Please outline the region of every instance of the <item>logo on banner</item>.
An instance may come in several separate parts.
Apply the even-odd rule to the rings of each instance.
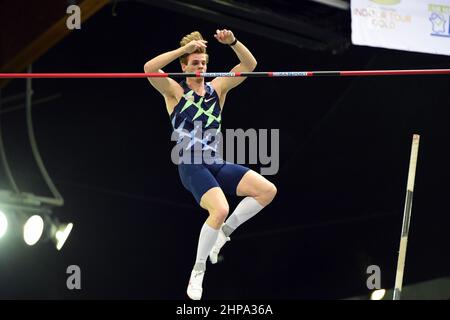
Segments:
[[[401,2],[401,0],[370,0],[373,2],[378,4],[387,5],[393,5],[397,4]]]
[[[431,23],[431,36],[437,36],[450,37],[450,28],[449,24],[450,18],[450,6],[446,6],[433,4],[429,4],[429,9],[430,15],[429,19]]]

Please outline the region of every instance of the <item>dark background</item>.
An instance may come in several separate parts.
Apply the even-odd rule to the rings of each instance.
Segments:
[[[229,94],[223,113],[223,128],[280,129],[280,169],[277,175],[267,177],[278,187],[278,195],[272,204],[234,233],[231,242],[223,249],[224,261],[208,268],[204,283],[204,299],[340,299],[368,293],[366,268],[370,265],[380,265],[383,288],[393,288],[404,205],[412,134],[420,134],[421,138],[404,281],[404,285],[449,275],[449,214],[447,205],[449,188],[449,76],[410,76],[249,79]],[[60,219],[74,222],[74,228],[65,246],[58,253],[49,242],[27,247],[19,240],[6,237],[0,241],[0,299],[183,299],[195,255],[200,228],[207,216],[205,211],[197,207],[194,198],[181,185],[176,167],[171,161],[171,127],[162,98],[145,79],[35,79],[33,83],[34,99],[59,94],[59,98],[33,108],[33,119],[39,148],[49,173],[65,200],[65,206],[54,210]],[[33,64],[33,72],[143,72],[144,63],[156,55],[176,48],[181,37],[194,30],[200,31],[208,41],[209,71],[229,71],[238,61],[232,50],[216,41],[212,36],[217,28],[230,28],[219,21],[214,23],[138,3],[119,3],[114,17],[109,4]],[[258,71],[449,68],[450,57],[353,46],[338,54],[301,49],[240,30],[232,30],[258,60]],[[50,195],[33,160],[26,133],[25,113],[22,109],[1,115],[3,135],[14,175],[21,189],[44,195]],[[82,290],[66,289],[66,268],[70,265],[81,266]],[[25,80],[14,80],[2,92],[3,96],[24,92]],[[175,62],[165,68],[165,72],[180,72],[179,64]],[[8,188],[1,171],[0,187]],[[230,197],[231,211],[239,199]]]

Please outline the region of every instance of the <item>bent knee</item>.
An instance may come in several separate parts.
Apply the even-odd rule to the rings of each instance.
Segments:
[[[267,198],[271,201],[273,200],[277,193],[277,189],[276,186],[272,183],[270,183],[266,191]]]
[[[273,183],[269,182],[270,183],[267,183],[261,191],[259,198],[264,204],[265,205],[269,204],[273,200],[277,193],[277,189],[275,185]]]
[[[222,205],[214,207],[209,210],[210,215],[217,223],[222,224],[225,220],[228,215],[229,211],[229,207],[228,204],[222,204]]]

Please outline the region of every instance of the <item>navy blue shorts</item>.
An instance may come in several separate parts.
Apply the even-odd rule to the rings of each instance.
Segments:
[[[205,163],[199,164],[186,164],[182,163],[178,165],[178,170],[183,186],[192,193],[198,204],[200,204],[201,197],[210,189],[214,187],[220,187],[226,195],[237,195],[237,186],[245,173],[250,170],[249,168],[222,160],[222,162],[210,164]]]

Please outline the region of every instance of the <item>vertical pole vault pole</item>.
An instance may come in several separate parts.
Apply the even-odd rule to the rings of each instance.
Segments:
[[[400,300],[403,278],[407,246],[408,237],[410,222],[412,206],[413,194],[415,177],[417,161],[418,151],[419,147],[420,135],[414,133],[413,137],[408,174],[406,198],[402,226],[400,242],[400,246],[397,265],[395,284],[395,287],[393,296],[393,300]]]

